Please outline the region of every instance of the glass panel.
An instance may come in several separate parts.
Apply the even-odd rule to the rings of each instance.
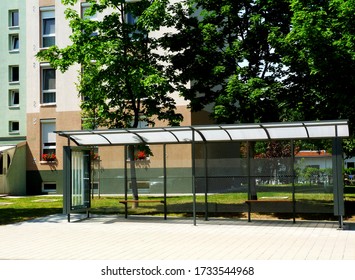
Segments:
[[[43,47],[49,47],[55,45],[55,36],[50,36],[46,37],[43,37]]]
[[[11,14],[11,21],[10,23],[12,27],[19,26],[19,12],[17,11],[12,11]]]
[[[178,138],[180,142],[191,142],[192,140],[192,131],[188,130],[183,130],[181,131],[172,131],[174,135]],[[197,142],[201,142],[202,140],[201,136],[197,133],[195,133],[195,141]]]
[[[18,66],[14,66],[12,67],[11,68],[11,77],[10,81],[13,82],[18,82],[19,80],[19,68]]]
[[[339,125],[338,127],[337,125],[338,132],[337,130],[338,135],[336,136],[341,137],[348,137],[349,135],[349,130],[347,125]]]
[[[10,106],[19,105],[19,92],[14,90],[10,91]]]
[[[19,39],[18,35],[11,35],[10,39],[11,41],[10,50],[18,50],[19,48]]]
[[[268,131],[271,139],[294,139],[307,138],[307,133],[304,127],[278,127],[276,128],[267,128]]]
[[[56,76],[55,69],[43,69],[43,90],[48,90],[57,88],[56,87]]]
[[[53,18],[49,18],[47,19],[43,19],[43,35],[55,34],[55,19]]]
[[[310,137],[314,137],[318,138],[323,137],[321,138],[330,137],[335,137],[335,127],[333,126],[323,126],[311,127],[312,126],[308,127],[309,135]]]
[[[72,181],[71,204],[71,209],[86,208],[90,208],[90,160],[89,151],[72,151],[72,164],[71,177]]]
[[[126,16],[126,23],[132,25],[134,25],[137,21],[137,17],[136,17],[131,13],[127,13]]]
[[[158,133],[153,133],[155,132],[149,133],[150,132],[143,133],[139,133],[139,134],[146,142],[151,143],[173,142],[173,143],[177,142],[177,140],[172,134],[168,132],[161,131]]]
[[[19,131],[19,122],[11,122],[10,125],[10,130],[11,132],[18,131]]]
[[[264,129],[260,128],[252,128],[250,129],[233,129],[227,130],[228,132],[231,136],[233,140],[263,140],[268,139],[268,137]]]
[[[140,143],[142,142],[140,138],[136,135],[131,133],[123,133],[111,134],[107,134],[103,133],[102,135],[110,141],[111,143],[116,144],[125,144],[136,143]],[[102,138],[101,136],[100,138]]]
[[[43,122],[42,125],[42,140],[45,146],[46,143],[53,143],[54,147],[55,146],[56,140],[56,135],[54,132],[56,128],[56,126],[55,122]]]
[[[56,92],[43,92],[43,103],[55,103],[56,101]]]
[[[82,145],[100,145],[109,144],[109,142],[104,138],[98,135],[94,135],[90,134],[91,135],[77,135],[70,137],[79,144]]]
[[[229,141],[230,139],[229,135],[223,130],[217,129],[213,130],[199,130],[204,136],[207,141],[219,141],[224,140]]]

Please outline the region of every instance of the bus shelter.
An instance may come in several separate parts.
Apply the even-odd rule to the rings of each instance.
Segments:
[[[215,125],[148,128],[109,129],[66,131],[55,131],[58,135],[67,138],[68,145],[64,147],[63,160],[64,183],[63,190],[64,201],[63,212],[67,215],[70,222],[70,214],[76,211],[85,211],[89,212],[91,203],[90,188],[90,151],[92,147],[109,146],[150,145],[164,145],[163,153],[164,171],[163,175],[164,197],[164,210],[166,219],[166,197],[167,183],[166,160],[166,146],[173,144],[191,144],[191,179],[193,203],[192,209],[194,226],[196,223],[196,196],[197,184],[203,185],[205,196],[205,211],[207,219],[208,207],[209,178],[208,171],[208,153],[207,144],[212,143],[250,142],[279,140],[290,141],[292,158],[295,154],[293,144],[295,140],[326,139],[332,139],[332,173],[334,206],[332,211],[339,219],[339,227],[343,227],[344,205],[343,156],[341,143],[343,138],[349,137],[348,120],[334,120],[332,121],[294,122]],[[253,196],[253,185],[255,180],[254,171],[255,166],[251,162],[252,156],[250,152],[248,159],[246,181],[248,196],[247,202],[249,206],[256,200]],[[204,147],[204,160],[196,166],[196,149],[197,145]],[[126,197],[128,187],[126,154],[123,159],[124,163],[124,187]],[[292,209],[295,214],[295,186],[292,177]],[[294,159],[290,164],[294,171]],[[293,170],[291,176],[295,176]]]

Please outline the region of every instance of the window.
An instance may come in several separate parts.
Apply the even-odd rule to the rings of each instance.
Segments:
[[[11,34],[9,38],[9,44],[10,42],[9,50],[12,51],[18,51],[19,49],[19,35],[17,34]]]
[[[55,156],[56,150],[56,134],[54,133],[56,125],[55,121],[53,120],[41,120],[41,130],[42,148],[41,159],[43,159],[43,155],[47,154],[48,155],[54,154]]]
[[[129,12],[125,14],[125,22],[130,30],[129,35],[129,37],[133,39],[133,40],[146,39],[147,35],[145,31],[137,29],[137,25],[138,17],[133,14]]]
[[[9,66],[9,82],[12,83],[18,83],[19,81],[19,66]]]
[[[19,90],[10,90],[9,93],[9,106],[12,107],[19,107]]]
[[[55,15],[54,10],[43,9],[42,11],[41,9],[41,26],[42,34],[41,47],[46,48],[55,45]]]
[[[56,183],[54,182],[43,182],[42,185],[42,190],[43,192],[52,193],[56,193]]]
[[[9,124],[9,132],[12,133],[19,133],[19,122],[17,121],[10,121]]]
[[[45,68],[45,67],[41,69],[42,90],[42,104],[55,103],[56,101],[56,74],[55,69],[49,68]]]
[[[91,15],[89,15],[87,14],[89,9],[91,5],[90,3],[82,3],[81,10],[81,17],[84,19],[97,20],[97,14]]]
[[[126,13],[126,23],[130,25],[133,25],[137,23],[137,19],[139,19],[131,13]]]
[[[88,3],[82,3],[81,10],[81,15],[82,19],[89,20],[93,22],[97,21],[97,14],[87,14],[89,13],[89,9],[92,4]],[[97,30],[93,30],[90,34],[90,36],[98,36],[98,32]],[[83,32],[85,32],[84,29]]]
[[[18,10],[14,10],[9,12],[9,27],[18,27],[19,25],[19,12]]]

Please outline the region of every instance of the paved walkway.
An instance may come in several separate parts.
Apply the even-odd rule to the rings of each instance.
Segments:
[[[322,222],[300,221],[293,225],[291,221],[254,221],[249,223],[245,220],[213,219],[209,221],[198,220],[195,227],[190,219],[169,218],[165,221],[161,218],[130,216],[126,221],[123,217],[111,216],[95,216],[89,219],[68,223],[65,215],[55,215],[13,225],[0,226],[0,259],[23,260],[166,260],[339,260],[355,260],[355,223],[345,223],[345,230],[339,230],[337,222]]]

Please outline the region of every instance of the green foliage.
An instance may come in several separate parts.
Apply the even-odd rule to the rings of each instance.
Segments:
[[[166,35],[161,41],[162,47],[175,52],[170,56],[172,79],[176,87],[189,102],[192,110],[197,111],[213,106],[212,116],[217,123],[289,121],[336,119],[349,119],[351,135],[355,124],[355,99],[353,95],[355,88],[355,51],[355,29],[353,24],[355,15],[355,1],[334,0],[326,1],[314,0],[310,1],[300,0],[250,0],[244,1],[186,0],[169,8],[172,14],[165,26],[177,28],[178,32]],[[346,142],[345,150],[349,156],[355,154],[353,140]]]
[[[288,18],[287,12],[288,1],[217,1],[187,0],[184,5],[177,5],[171,8],[174,13],[174,20],[167,23],[177,28],[179,32],[166,36],[162,42],[162,46],[177,52],[171,55],[170,60],[172,64],[171,73],[179,73],[178,77],[174,76],[174,81],[180,83],[179,89],[185,98],[191,101],[192,110],[199,111],[209,104],[213,104],[212,116],[216,122],[232,123],[237,122],[276,121],[280,119],[277,101],[277,97],[281,90],[281,84],[279,79],[282,75],[281,57],[273,51],[269,38],[273,28],[277,28],[278,32],[288,32],[289,25],[287,21],[281,21],[283,17]],[[185,88],[184,84],[192,79],[193,83]]]
[[[351,175],[355,175],[355,168],[344,168],[344,174]]]
[[[273,42],[277,47],[277,51],[283,56],[283,61],[288,68],[288,75],[283,83],[288,90],[282,101],[287,108],[296,108],[298,117],[306,120],[315,119],[349,119],[352,134],[355,121],[353,108],[355,104],[353,93],[355,89],[355,80],[353,76],[355,68],[354,51],[355,29],[351,23],[354,19],[355,11],[355,1],[343,1],[339,0],[323,1],[316,0],[310,1],[291,0],[291,7],[292,17],[290,23],[293,27],[286,36],[279,36],[274,38]]]

